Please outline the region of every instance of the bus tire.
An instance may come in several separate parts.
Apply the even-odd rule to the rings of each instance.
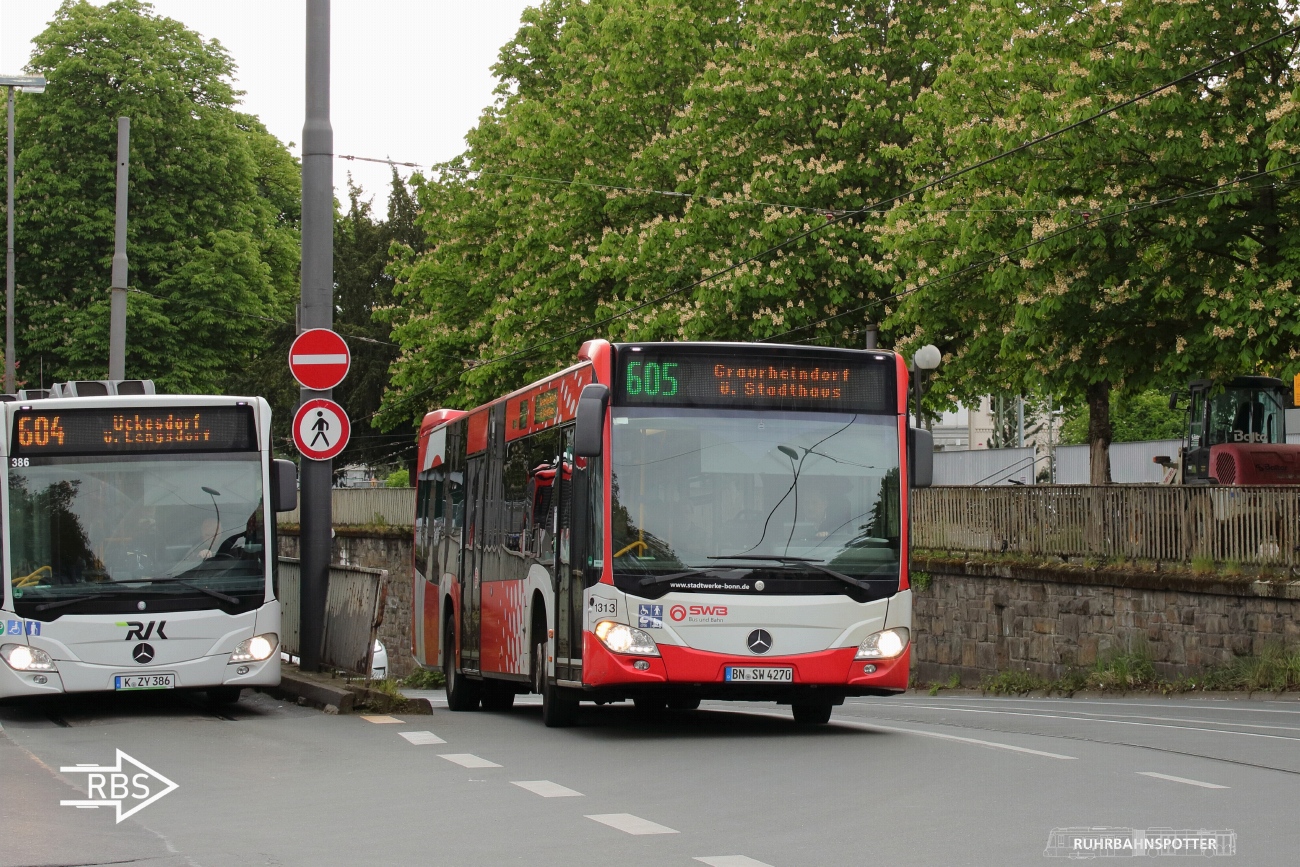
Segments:
[[[207,698],[213,704],[227,705],[237,703],[240,697],[242,689],[238,687],[216,687],[205,690]]]
[[[533,670],[534,688],[542,695],[542,715],[544,726],[552,728],[571,726],[576,720],[579,701],[575,694],[551,682],[546,669],[548,641],[543,630],[534,643]]]
[[[828,701],[807,701],[792,703],[792,711],[795,722],[802,725],[819,725],[828,723],[834,706]]]
[[[667,707],[672,710],[685,711],[695,710],[699,708],[702,700],[697,696],[677,696],[671,697],[667,700]]]
[[[480,684],[467,679],[458,668],[455,653],[455,637],[452,625],[449,620],[444,635],[443,669],[446,685],[446,693],[449,710],[457,712],[473,711],[478,708],[480,701]]]
[[[482,694],[481,701],[483,709],[490,712],[506,712],[512,708],[516,694],[512,685],[493,681],[485,681],[482,686]]]

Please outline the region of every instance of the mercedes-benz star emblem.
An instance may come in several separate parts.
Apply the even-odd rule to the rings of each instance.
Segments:
[[[750,633],[747,639],[747,644],[752,653],[759,654],[765,653],[771,648],[772,642],[770,634],[766,631],[762,629],[757,629]]]
[[[133,658],[137,663],[144,664],[148,664],[153,660],[155,653],[151,645],[146,643],[141,643],[134,648],[132,654]]]

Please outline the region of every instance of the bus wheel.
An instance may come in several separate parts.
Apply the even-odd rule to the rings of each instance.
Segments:
[[[833,707],[831,703],[822,701],[812,701],[808,702],[796,702],[791,705],[795,723],[809,725],[818,725],[828,723]]]
[[[492,712],[502,712],[509,711],[513,705],[516,693],[511,685],[497,682],[485,681],[482,688],[482,706],[484,710]]]
[[[566,727],[572,725],[576,719],[579,701],[571,691],[551,683],[546,671],[547,653],[547,641],[544,631],[534,646],[533,676],[535,687],[542,696],[542,716],[545,727]]]
[[[239,699],[242,691],[240,687],[216,687],[205,690],[208,699],[211,703],[216,704],[228,705],[236,703]]]
[[[687,711],[699,709],[702,700],[697,696],[678,696],[676,697],[670,697],[667,702],[668,708],[672,710]]]
[[[480,684],[470,681],[458,670],[455,655],[455,646],[454,633],[450,623],[445,631],[443,658],[443,669],[446,686],[446,692],[449,710],[458,712],[477,710],[480,699]]]

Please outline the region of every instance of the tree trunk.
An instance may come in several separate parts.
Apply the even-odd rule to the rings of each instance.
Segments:
[[[1110,417],[1109,397],[1110,385],[1104,381],[1088,385],[1086,394],[1089,411],[1089,423],[1088,436],[1090,448],[1090,485],[1106,485],[1112,483],[1108,451],[1112,436]]]

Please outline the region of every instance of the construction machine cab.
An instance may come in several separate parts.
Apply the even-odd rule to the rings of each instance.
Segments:
[[[1219,481],[1211,464],[1211,448],[1223,445],[1280,444],[1286,443],[1285,410],[1288,404],[1288,393],[1281,380],[1269,377],[1244,376],[1235,378],[1219,387],[1210,380],[1192,380],[1189,391],[1190,400],[1188,424],[1182,454],[1182,480],[1184,484],[1205,484]],[[1174,408],[1182,393],[1171,394],[1170,407]]]

